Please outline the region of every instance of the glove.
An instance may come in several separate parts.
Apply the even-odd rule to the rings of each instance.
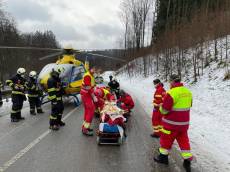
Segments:
[[[99,101],[98,100],[96,96],[93,96],[93,100],[95,103]]]
[[[19,88],[16,84],[14,87],[15,90],[19,90]]]

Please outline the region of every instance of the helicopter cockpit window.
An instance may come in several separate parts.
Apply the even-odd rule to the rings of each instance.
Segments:
[[[80,67],[76,67],[73,69],[72,80],[71,78],[72,82],[74,81],[81,80],[83,78],[85,71],[85,70],[81,65]]]

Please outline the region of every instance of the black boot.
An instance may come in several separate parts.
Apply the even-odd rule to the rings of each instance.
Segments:
[[[49,129],[53,130],[54,131],[60,130],[58,129],[60,128],[56,125],[50,125]]]
[[[93,129],[91,128],[87,129],[91,132],[93,132]]]
[[[168,165],[168,155],[159,154],[158,156],[154,157],[154,161],[156,161],[156,162]]]
[[[63,126],[65,126],[65,123],[60,119],[62,119],[62,115],[60,113],[57,117],[57,124],[62,127]]]
[[[30,110],[30,115],[36,115],[35,110]]]
[[[24,119],[26,118],[21,116],[21,112],[20,111],[17,115],[17,119],[22,120],[26,120]]]
[[[11,122],[19,122],[19,119],[15,118],[11,118]]]
[[[59,125],[61,126],[65,126],[65,123],[63,121],[59,121]]]
[[[191,172],[191,161],[187,159],[185,161],[184,159],[183,166],[185,168],[186,172]]]
[[[93,131],[89,131],[89,129],[83,128],[82,129],[82,133],[87,136],[93,136]]]
[[[37,109],[37,113],[40,114],[44,113],[42,109]]]
[[[157,134],[153,133],[149,135],[152,137],[155,138],[159,138],[161,137]]]

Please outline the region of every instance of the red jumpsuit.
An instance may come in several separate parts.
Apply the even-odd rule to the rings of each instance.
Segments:
[[[129,111],[134,108],[134,102],[132,98],[129,94],[125,93],[125,95],[121,96],[118,100],[118,104],[120,104],[120,108],[126,111]]]
[[[153,103],[154,107],[152,115],[152,122],[153,130],[153,134],[157,136],[160,136],[160,129],[162,128],[161,124],[161,120],[162,116],[159,110],[159,108],[163,101],[163,98],[166,94],[166,92],[164,88],[163,89],[163,85],[164,84],[160,83],[156,85],[156,90],[154,94],[154,98]]]
[[[91,124],[94,116],[95,108],[94,102],[92,97],[94,92],[93,89],[95,85],[95,83],[93,75],[89,72],[87,72],[84,76],[83,78],[82,87],[80,92],[82,101],[83,102],[84,110],[84,121],[82,126],[82,130],[86,130],[90,129]]]
[[[190,151],[190,145],[187,131],[188,131],[189,126],[190,114],[190,109],[192,105],[192,94],[188,89],[184,87],[182,83],[175,83],[167,93],[167,94],[164,98],[162,106],[160,108],[160,112],[163,114],[162,123],[163,128],[161,129],[162,133],[160,139],[160,150],[159,150],[161,154],[168,155],[169,151],[171,148],[174,141],[174,140],[178,140],[177,141],[181,150],[181,154],[184,159],[187,159],[192,160],[192,155]]]

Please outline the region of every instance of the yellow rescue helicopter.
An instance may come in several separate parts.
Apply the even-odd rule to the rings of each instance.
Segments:
[[[126,61],[116,57],[114,57],[83,51],[78,50],[74,50],[70,44],[62,49],[41,48],[33,47],[12,47],[0,46],[0,49],[4,48],[13,49],[42,50],[57,51],[56,53],[52,54],[39,58],[39,60],[43,60],[54,57],[58,57],[58,59],[56,63],[52,63],[45,65],[41,71],[38,76],[38,83],[42,89],[46,92],[47,88],[47,81],[49,77],[52,70],[56,68],[57,68],[61,69],[61,73],[60,76],[62,84],[65,90],[66,96],[72,96],[74,97],[74,101],[76,105],[79,105],[79,100],[77,96],[80,92],[83,76],[85,72],[89,70],[89,63],[87,59],[86,59],[84,63],[78,60],[77,61],[76,54],[78,54],[83,53],[95,56],[103,57],[112,59],[113,60],[117,60],[125,62]]]

